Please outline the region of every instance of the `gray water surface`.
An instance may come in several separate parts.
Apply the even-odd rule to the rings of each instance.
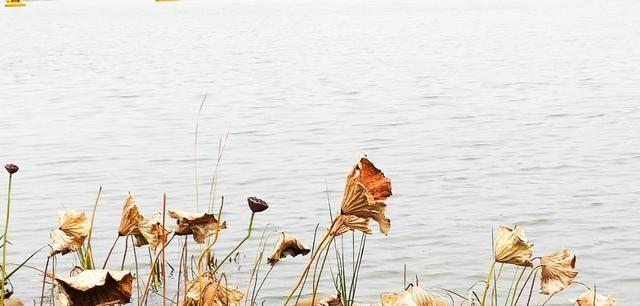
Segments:
[[[29,2],[26,8],[0,10],[0,163],[13,162],[22,166],[15,178],[8,257],[15,263],[49,241],[49,231],[57,226],[56,211],[72,208],[90,213],[99,186],[103,187],[93,239],[97,260],[101,263],[116,234],[121,207],[127,192],[132,192],[146,215],[161,208],[162,192],[168,193],[168,207],[196,211],[194,160],[194,131],[200,101],[208,93],[200,120],[197,160],[201,210],[208,205],[210,181],[221,136],[229,135],[219,172],[216,196],[225,195],[224,217],[230,225],[216,248],[221,255],[244,235],[249,215],[245,198],[256,194],[270,203],[270,209],[256,217],[256,231],[235,265],[226,266],[230,282],[244,288],[264,225],[274,224],[268,232],[291,231],[311,246],[314,227],[328,225],[327,192],[335,211],[339,205],[346,174],[362,151],[393,180],[394,196],[388,200],[392,229],[388,237],[376,232],[368,241],[357,294],[361,301],[376,302],[380,292],[401,289],[404,263],[410,280],[418,273],[422,287],[444,287],[461,293],[486,275],[491,261],[491,229],[500,224],[522,226],[538,256],[566,247],[578,255],[579,280],[617,297],[619,305],[632,305],[640,283],[640,32],[640,4],[636,1],[497,1],[454,1],[184,0],[179,2],[54,0]],[[299,258],[283,260],[261,292],[266,305],[277,305],[293,286],[306,260]],[[40,275],[25,268],[12,281],[17,295],[29,303],[40,294]],[[562,306],[584,289],[577,284],[554,300]],[[119,268],[125,244],[120,240],[109,266]],[[71,255],[59,258],[58,271],[66,274],[73,263]],[[169,258],[176,265],[180,241],[171,245]],[[502,272],[507,287],[514,272],[510,266]],[[328,272],[321,291],[333,294]],[[42,270],[45,253],[30,262]],[[266,249],[269,253],[278,234],[273,234]],[[0,189],[5,200],[6,179],[1,179]],[[134,269],[131,251],[125,269]]]

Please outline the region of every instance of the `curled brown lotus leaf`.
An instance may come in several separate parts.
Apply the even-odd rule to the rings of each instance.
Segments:
[[[339,297],[331,296],[316,296],[315,299],[312,297],[303,298],[298,301],[295,305],[296,306],[341,306],[343,305]]]
[[[206,237],[216,234],[219,229],[227,229],[226,221],[222,221],[218,225],[218,221],[213,214],[208,213],[198,214],[180,211],[178,210],[169,210],[169,216],[177,221],[177,226],[174,232],[177,235],[192,235],[195,241],[200,244],[204,243]]]
[[[134,234],[135,240],[135,245],[138,246],[149,245],[154,252],[157,248],[157,247],[163,244],[163,241],[166,241],[168,235],[171,231],[163,227],[161,223],[161,214],[157,212],[149,218],[144,218],[139,222],[138,226],[139,234]]]
[[[139,234],[138,225],[143,218],[142,214],[141,214],[136,202],[132,195],[128,193],[128,195],[123,206],[121,220],[118,232],[119,236],[126,236],[134,234]]]
[[[60,295],[58,301],[58,306],[90,306],[122,304],[127,304],[131,300],[133,276],[129,272],[121,271],[99,270],[85,270],[77,275],[66,279],[56,278],[60,288]]]
[[[546,256],[541,257],[541,288],[540,292],[547,295],[553,295],[563,290],[572,284],[574,279],[578,273],[575,269],[576,255],[570,255],[566,249],[561,250],[563,251],[556,252]]]
[[[89,234],[91,225],[89,220],[84,213],[78,212],[72,209],[68,209],[64,212],[58,212],[59,220],[59,227],[51,231],[50,235],[51,239],[51,248],[50,255],[54,255],[60,253],[63,255],[77,250],[82,246],[85,239]]]
[[[357,164],[353,167],[348,175],[341,206],[341,216],[348,216],[336,221],[340,224],[332,227],[331,232],[335,237],[342,234],[349,230],[358,230],[367,233],[371,233],[368,223],[371,218],[379,224],[380,232],[386,235],[390,228],[390,220],[385,216],[386,206],[385,200],[392,195],[390,180],[384,176],[383,172],[377,168],[368,160],[366,156],[362,156],[359,160]]]
[[[237,289],[222,284],[222,283],[207,276],[200,276],[188,285],[184,306],[194,306],[198,305],[213,306],[238,306],[244,297],[244,293]]]
[[[411,285],[404,291],[385,294],[381,294],[380,298],[381,302],[381,306],[448,306],[449,304],[440,297],[418,286]]]
[[[594,291],[588,290],[579,296],[574,302],[574,306],[616,306],[616,300],[611,296],[604,296],[598,294],[595,298],[595,305],[594,302]]]
[[[517,227],[511,229],[503,226],[499,226],[495,249],[495,261],[497,262],[529,267],[533,266],[531,258],[533,252],[532,247],[533,245],[528,242],[521,228]]]
[[[266,261],[272,266],[273,266],[281,259],[287,256],[297,257],[295,256],[299,255],[306,256],[310,251],[302,242],[293,235],[287,233],[283,233],[278,241],[272,254]]]

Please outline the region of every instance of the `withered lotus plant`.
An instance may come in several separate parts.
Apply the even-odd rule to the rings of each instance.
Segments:
[[[588,290],[579,296],[574,302],[574,306],[616,306],[616,300],[611,296],[605,296],[597,294],[592,290]],[[595,300],[595,305],[594,303]]]
[[[541,258],[541,288],[540,292],[547,295],[553,295],[563,290],[572,284],[574,279],[578,273],[575,269],[576,257],[575,255],[570,255],[566,249],[561,250],[563,251],[556,252]]]
[[[194,240],[199,244],[204,243],[206,238],[217,233],[221,229],[226,229],[227,227],[226,221],[222,221],[219,225],[214,215],[209,213],[198,214],[180,211],[178,210],[169,210],[169,216],[177,221],[177,226],[174,232],[177,235],[193,235]]]
[[[120,236],[126,236],[135,234],[139,234],[138,226],[143,217],[141,213],[133,196],[129,193],[127,197],[123,206],[122,214],[118,234]]]
[[[409,285],[407,289],[401,292],[396,292],[380,295],[381,306],[448,306],[449,304],[440,297],[418,286]]]
[[[385,214],[387,205],[385,201],[392,193],[391,181],[368,159],[366,155],[362,155],[348,173],[340,211],[338,215],[333,219],[326,235],[320,240],[302,274],[284,302],[284,306],[288,303],[306,278],[314,261],[319,260],[319,254],[329,247],[334,238],[350,231],[360,231],[366,234],[373,234],[369,224],[371,219],[378,223],[380,232],[387,235],[390,229],[391,223]],[[318,283],[322,270],[322,265],[318,277]]]
[[[135,240],[135,245],[138,246],[149,245],[154,253],[158,246],[162,246],[163,242],[167,240],[167,236],[171,231],[166,228],[162,226],[162,219],[161,215],[158,211],[149,218],[144,218],[139,222],[138,226],[139,234],[134,234]]]
[[[274,251],[270,257],[268,257],[267,261],[272,267],[281,259],[287,256],[295,257],[299,255],[306,256],[310,251],[300,240],[293,235],[288,233],[283,232],[275,247]]]
[[[331,229],[331,234],[335,236],[339,236],[351,230],[357,230],[369,234],[373,233],[368,223],[371,219],[375,220],[379,225],[380,232],[386,235],[390,229],[390,220],[385,216],[386,206],[385,200],[392,195],[390,180],[385,177],[384,173],[370,162],[366,156],[361,156],[358,162],[351,170],[348,175],[341,206],[341,210]]]
[[[189,284],[187,288],[187,292],[183,306],[194,306],[198,305],[217,306],[238,306],[244,297],[244,293],[238,289],[225,285],[208,275],[199,276],[199,277]]]
[[[533,245],[528,242],[522,230],[516,226],[513,230],[504,226],[499,226],[498,231],[495,248],[495,262],[504,263],[528,267],[532,267],[532,249]]]
[[[55,278],[60,286],[60,293],[57,306],[79,306],[102,305],[127,304],[131,300],[133,276],[129,272],[121,271],[99,270],[84,270],[78,275],[68,278]]]
[[[67,212],[58,212],[59,218],[59,227],[51,231],[50,235],[51,239],[51,245],[52,249],[50,253],[51,256],[60,253],[63,255],[78,250],[83,244],[85,239],[89,234],[91,225],[89,220],[84,213],[78,212],[72,209],[67,209]]]

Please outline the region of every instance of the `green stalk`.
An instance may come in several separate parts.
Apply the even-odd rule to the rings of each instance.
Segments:
[[[9,227],[10,211],[11,193],[12,179],[12,174],[10,174],[9,177],[7,198],[6,215],[5,225],[3,238],[2,253],[2,268],[1,297],[2,305],[6,304],[5,303],[5,297],[6,267],[6,261],[7,239],[8,231]]]
[[[232,255],[234,253],[240,248],[242,244],[243,244],[250,238],[254,219],[255,213],[252,213],[250,219],[249,226],[247,234],[239,244],[230,252],[225,257],[215,269],[214,269],[212,274],[215,275],[215,274],[219,269]]]
[[[487,277],[485,287],[483,293],[481,304],[483,306],[485,305],[486,297],[491,284],[491,279],[492,281],[494,271],[495,269],[496,261],[493,261],[493,262],[490,268],[489,273]]]

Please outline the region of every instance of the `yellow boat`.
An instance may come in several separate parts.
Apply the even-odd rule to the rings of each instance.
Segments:
[[[26,5],[25,3],[20,0],[6,0],[5,7],[21,7]]]

